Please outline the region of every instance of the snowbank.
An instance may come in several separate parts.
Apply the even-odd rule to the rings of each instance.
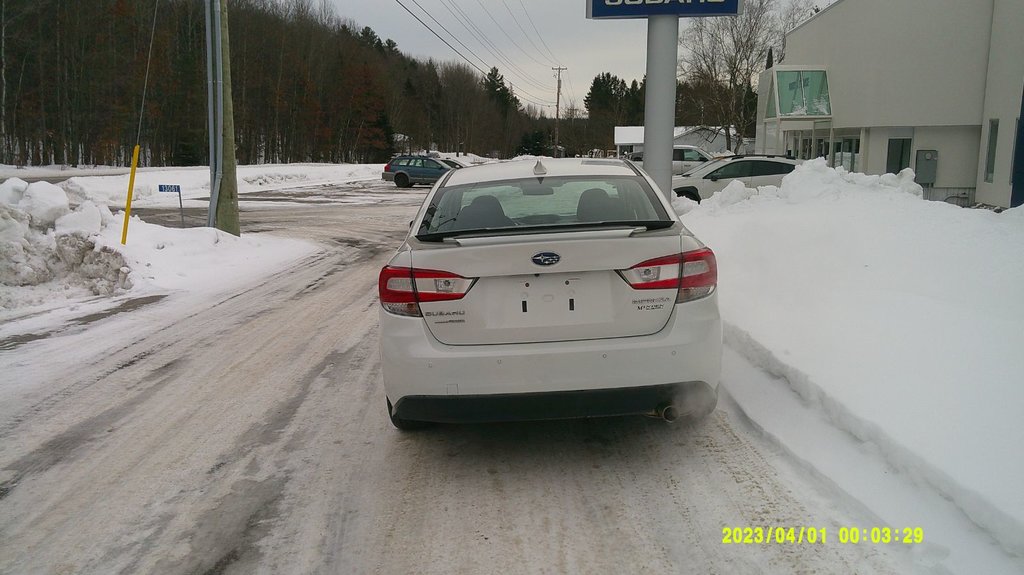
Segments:
[[[329,183],[365,180],[380,180],[383,164],[360,165],[342,164],[288,164],[275,165],[239,166],[237,170],[239,194],[303,186],[314,186]],[[209,169],[205,167],[192,167],[137,171],[133,196],[133,206],[142,207],[165,206],[176,206],[178,201],[177,194],[160,193],[158,189],[161,184],[180,185],[183,199],[204,199],[209,197]],[[114,208],[123,207],[126,200],[129,174],[114,175],[91,175],[73,177],[61,184],[74,204],[88,199]]]
[[[108,296],[130,291],[137,293],[183,289],[208,290],[258,277],[269,269],[314,250],[314,245],[303,242],[259,235],[239,238],[211,228],[171,229],[145,223],[136,217],[131,220],[128,246],[120,244],[124,216],[117,217],[104,205],[84,197],[72,212],[68,197],[61,188],[43,181],[29,185],[19,179],[9,179],[0,186],[0,267],[0,309],[10,310],[92,296]]]
[[[100,209],[90,202],[85,202],[74,212],[70,211],[68,198],[59,187],[43,182],[29,184],[13,179],[2,184],[5,189],[0,206],[0,307],[11,308],[46,299],[54,292],[76,295],[90,294],[101,295],[115,292],[125,263],[121,254],[98,245],[92,238],[100,233],[104,224],[114,224],[114,216],[105,208]],[[48,289],[31,289],[48,283]]]
[[[480,156],[470,153],[463,153],[459,154],[448,152],[438,152],[439,156],[442,158],[454,160],[462,164],[468,166],[494,162],[497,160]]]
[[[1024,494],[1017,485],[1024,476],[1024,457],[1019,456],[1024,434],[1018,415],[1024,398],[1024,266],[1019,250],[1024,243],[1024,212],[1020,208],[999,214],[924,201],[910,171],[898,175],[868,176],[828,168],[822,160],[805,163],[784,179],[782,186],[749,190],[735,183],[698,206],[684,199],[675,203],[684,223],[717,252],[720,270],[720,297],[728,344],[752,362],[787,381],[805,402],[818,408],[839,427],[875,446],[894,468],[940,491],[1012,553],[1024,554]]]

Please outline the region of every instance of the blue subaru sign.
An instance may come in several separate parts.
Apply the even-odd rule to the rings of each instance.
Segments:
[[[623,18],[643,18],[660,15],[675,15],[681,17],[734,16],[742,12],[743,0],[588,0],[587,7],[587,17],[594,19]]]

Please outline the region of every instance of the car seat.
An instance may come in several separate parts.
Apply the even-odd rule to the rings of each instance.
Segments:
[[[456,219],[457,229],[477,229],[510,227],[515,225],[513,221],[505,215],[499,200],[491,195],[482,195],[473,199],[471,203],[460,211]]]
[[[604,189],[594,188],[583,192],[580,197],[577,208],[577,222],[621,221],[629,219],[625,205],[621,199],[610,197]]]

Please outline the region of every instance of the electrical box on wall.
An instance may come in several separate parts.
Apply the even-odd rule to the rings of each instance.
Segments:
[[[936,181],[938,158],[938,150],[918,150],[916,154],[915,171],[916,175],[915,179],[916,183],[926,187],[933,187]]]

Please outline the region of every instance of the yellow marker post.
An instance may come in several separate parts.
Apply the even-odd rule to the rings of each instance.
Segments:
[[[123,229],[121,241],[122,245],[126,245],[127,234],[128,230],[128,224],[130,216],[136,170],[139,156],[140,146],[137,144],[134,148],[129,182],[124,219]]]

